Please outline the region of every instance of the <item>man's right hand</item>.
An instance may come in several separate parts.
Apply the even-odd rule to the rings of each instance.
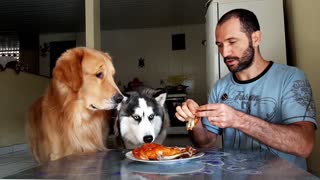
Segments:
[[[176,107],[176,111],[175,115],[179,120],[184,122],[192,120],[195,118],[195,114],[199,106],[196,102],[191,99],[187,99],[186,102],[182,103],[182,105]]]
[[[213,133],[208,131],[202,124],[203,123],[196,123],[199,125],[195,125],[192,131],[188,131],[191,136],[193,144],[197,147],[202,148],[209,148],[213,147],[216,140],[217,135]],[[199,106],[196,102],[190,99],[189,98],[186,102],[182,103],[182,105],[176,107],[176,112],[175,114],[178,120],[185,122],[188,122],[195,119],[195,114],[198,112]]]

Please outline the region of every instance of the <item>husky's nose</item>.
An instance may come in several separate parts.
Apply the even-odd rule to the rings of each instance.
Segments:
[[[146,143],[151,143],[153,140],[153,136],[152,135],[148,135],[143,137],[143,141]]]
[[[124,97],[120,94],[117,94],[113,96],[113,101],[119,104],[120,103],[122,102],[123,98]]]

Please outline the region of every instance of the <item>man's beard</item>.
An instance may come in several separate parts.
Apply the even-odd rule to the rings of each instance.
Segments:
[[[235,73],[235,72],[239,72],[245,69],[246,69],[251,66],[254,58],[254,55],[255,51],[252,45],[253,44],[249,44],[248,48],[244,51],[243,56],[241,58],[237,57],[233,57],[229,56],[224,58],[224,60],[225,64],[227,60],[232,60],[237,61],[240,63],[237,65],[227,66],[230,72]]]

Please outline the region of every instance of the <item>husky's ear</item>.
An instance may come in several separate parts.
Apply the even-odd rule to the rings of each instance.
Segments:
[[[122,102],[118,104],[116,109],[118,110],[116,111],[120,111],[122,104],[128,100],[129,96],[126,94],[124,93],[122,94],[123,98]]]
[[[126,92],[122,92],[122,94],[123,96],[128,98],[129,96],[130,98],[130,93]]]
[[[164,93],[158,94],[159,93],[155,94],[155,96],[154,97],[157,102],[162,106],[163,106],[166,100],[167,94],[165,91]]]
[[[134,95],[138,95],[138,92],[136,91],[126,91],[128,92],[124,92],[123,95],[129,98]]]

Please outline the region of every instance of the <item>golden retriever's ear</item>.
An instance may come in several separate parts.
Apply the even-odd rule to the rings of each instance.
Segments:
[[[102,53],[109,59],[111,60],[112,59],[110,55],[108,55],[110,54],[106,52]]]
[[[53,71],[53,78],[65,84],[69,87],[74,91],[78,91],[80,88],[83,82],[82,71],[82,67],[81,65],[84,54],[84,50],[80,48],[76,48],[74,49],[68,50],[67,52],[63,53],[61,57],[58,59],[55,67]]]

